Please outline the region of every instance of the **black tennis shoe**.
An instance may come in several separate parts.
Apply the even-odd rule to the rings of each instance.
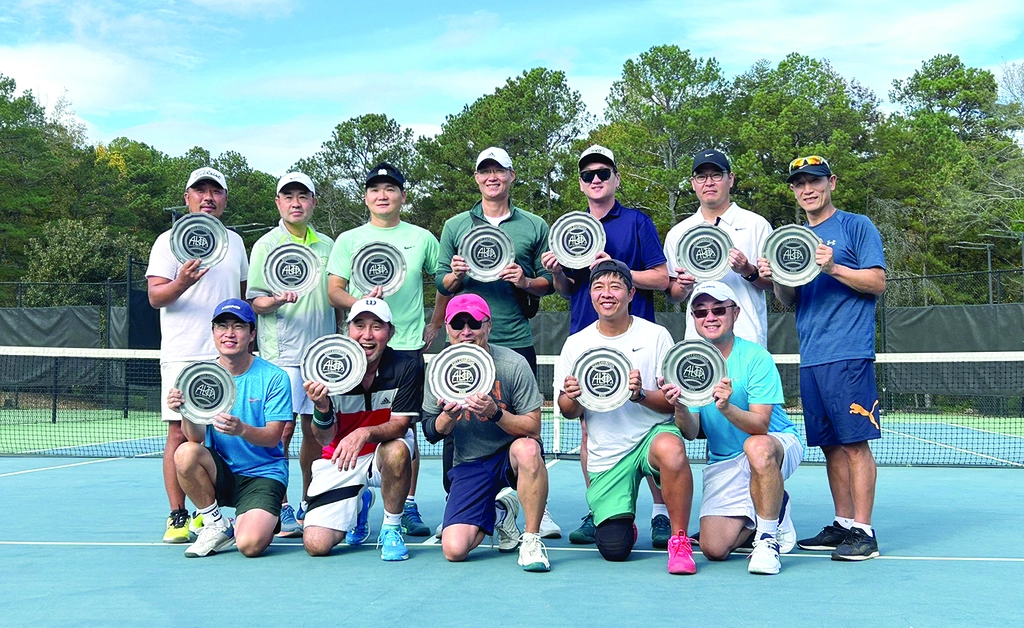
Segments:
[[[834,550],[845,541],[849,531],[838,524],[834,522],[824,527],[816,536],[810,538],[799,540],[797,543],[798,547],[805,550],[820,551]]]
[[[879,556],[877,540],[876,536],[870,536],[861,529],[854,527],[849,532],[844,542],[837,547],[831,554],[831,559],[837,561],[858,561],[867,560]]]

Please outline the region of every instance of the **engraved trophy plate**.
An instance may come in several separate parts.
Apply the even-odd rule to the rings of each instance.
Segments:
[[[815,261],[815,251],[821,240],[809,227],[791,224],[779,227],[766,239],[762,255],[770,262],[773,280],[785,286],[794,287],[805,285],[814,279],[821,270]]]
[[[172,227],[170,234],[170,247],[173,255],[182,264],[193,259],[201,259],[200,269],[212,267],[221,261],[226,257],[228,248],[228,231],[219,220],[205,213],[192,213],[178,219]]]
[[[727,365],[725,359],[717,348],[707,341],[694,339],[678,342],[666,353],[662,366],[662,371],[665,382],[677,385],[681,389],[680,401],[686,405],[695,407],[706,405],[713,402],[713,389],[716,383],[727,375]]]
[[[407,266],[405,258],[396,246],[383,242],[373,242],[362,246],[352,257],[351,279],[352,287],[364,296],[369,294],[377,286],[382,286],[382,297],[386,297],[396,293],[406,278]]]
[[[469,266],[468,275],[475,280],[483,282],[489,282],[497,280],[503,269],[515,259],[514,243],[508,235],[499,228],[489,225],[479,225],[474,227],[463,236],[459,246],[459,251]]]
[[[461,404],[470,396],[477,393],[488,394],[494,386],[495,378],[495,367],[491,355],[484,349],[472,343],[458,343],[445,348],[432,359],[428,366],[426,379],[431,391],[437,398]]]
[[[548,243],[550,249],[561,266],[572,269],[588,268],[595,260],[596,256],[605,249],[606,235],[602,223],[587,212],[568,212],[556,220],[549,231]]]
[[[699,282],[719,280],[729,273],[729,251],[733,246],[730,236],[721,228],[707,223],[703,223],[688,229],[679,240],[676,250],[676,264],[683,268]]]
[[[317,288],[320,283],[320,260],[310,248],[296,243],[287,243],[276,248],[267,256],[264,266],[264,275],[267,285],[273,293],[278,294],[288,291],[294,291],[301,296]]]
[[[627,402],[631,395],[629,388],[629,373],[633,367],[628,358],[618,350],[606,347],[599,347],[588,350],[578,357],[571,369],[572,375],[576,377],[581,389],[581,394],[578,398],[579,403],[586,409],[598,412],[606,412],[619,408]]]
[[[365,352],[360,344],[349,336],[340,334],[331,334],[317,339],[306,347],[300,361],[300,372],[304,381],[313,381],[325,385],[330,395],[343,395],[357,386],[362,380],[366,372],[367,364]]]
[[[182,370],[175,382],[174,387],[182,392],[185,401],[179,410],[183,416],[193,423],[203,425],[211,425],[219,414],[230,411],[234,406],[236,394],[236,386],[232,375],[216,361],[192,362]]]

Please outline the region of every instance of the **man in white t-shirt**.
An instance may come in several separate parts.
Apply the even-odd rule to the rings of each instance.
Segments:
[[[672,529],[678,532],[668,540],[668,572],[675,574],[692,574],[696,572],[690,541],[686,534],[692,501],[693,480],[682,436],[673,419],[673,407],[659,388],[660,365],[673,343],[670,334],[664,327],[630,314],[630,304],[635,294],[631,270],[622,261],[603,260],[590,271],[590,297],[599,319],[567,339],[554,368],[554,390],[558,391],[558,408],[566,418],[586,418],[588,430],[586,470],[590,479],[586,497],[596,525],[595,540],[602,557],[610,561],[625,561],[629,556],[638,536],[634,522],[639,485],[645,476],[654,478],[662,490]],[[597,347],[615,348],[628,358],[632,367],[629,373],[630,400],[618,408],[608,411],[586,410],[580,402],[581,384],[572,373],[573,364],[584,352]]]
[[[209,327],[209,313],[220,303],[231,298],[239,298],[244,294],[248,272],[248,263],[243,241],[237,233],[228,230],[228,250],[225,258],[214,266],[200,269],[200,260],[195,259],[180,263],[173,254],[170,245],[170,230],[159,235],[153,246],[146,274],[148,282],[148,295],[151,306],[160,310],[161,330],[161,398],[165,399],[183,368],[190,362],[215,359],[219,356],[211,334],[195,332]],[[174,464],[174,453],[187,439],[181,430],[181,415],[164,406],[161,417],[169,425],[163,460],[163,479],[171,510],[163,540],[167,543],[185,543],[189,541],[188,512],[185,506],[185,494],[178,482]],[[228,198],[227,182],[223,174],[210,166],[193,170],[185,187],[184,200],[189,213],[205,213],[219,220],[226,207]]]
[[[670,302],[687,302],[695,284],[695,278],[677,264],[676,248],[684,233],[696,225],[708,223],[718,226],[730,236],[733,246],[729,252],[730,271],[721,281],[730,287],[736,294],[741,313],[735,327],[736,335],[767,348],[767,308],[765,292],[773,289],[772,279],[760,277],[757,265],[766,239],[773,231],[766,219],[733,203],[730,197],[730,190],[735,181],[728,158],[717,150],[705,149],[694,155],[691,183],[701,204],[696,212],[669,230],[665,238],[664,253],[669,262],[670,280],[667,296]],[[686,316],[686,339],[699,338],[692,317]]]

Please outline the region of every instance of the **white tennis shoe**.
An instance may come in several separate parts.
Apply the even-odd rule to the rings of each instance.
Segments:
[[[218,526],[207,523],[198,530],[196,541],[185,550],[185,556],[190,558],[207,556],[227,549],[235,544],[234,531],[233,526],[223,518],[224,525]]]
[[[561,538],[561,528],[553,520],[547,508],[545,507],[541,523],[539,529],[539,536],[542,538],[547,538],[556,539]]]

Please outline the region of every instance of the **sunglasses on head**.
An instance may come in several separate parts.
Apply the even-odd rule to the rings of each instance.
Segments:
[[[454,331],[461,331],[468,325],[471,330],[480,330],[484,321],[479,321],[471,317],[459,317],[452,320],[449,325]]]
[[[789,167],[789,173],[791,174],[795,171],[807,166],[825,165],[827,168],[829,165],[826,159],[816,155],[805,157],[799,157],[790,162]]]
[[[721,306],[714,306],[710,308],[697,308],[691,310],[693,316],[697,319],[703,319],[707,317],[709,313],[713,313],[717,317],[723,317],[729,309],[737,306],[734,305],[723,305]]]
[[[589,170],[580,172],[580,178],[586,183],[592,183],[595,177],[596,177],[602,181],[609,181],[614,171],[610,168],[601,168],[599,169]]]

